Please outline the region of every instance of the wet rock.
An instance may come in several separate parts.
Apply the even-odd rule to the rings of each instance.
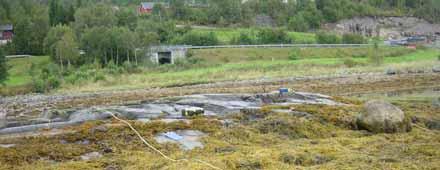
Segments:
[[[436,73],[440,73],[440,66],[434,66],[432,69],[433,72]]]
[[[89,152],[91,153],[87,153],[81,156],[80,155],[81,160],[87,161],[101,158],[103,156],[98,152]]]
[[[204,132],[193,130],[179,130],[179,131],[163,133],[158,134],[155,138],[156,141],[161,144],[166,143],[176,143],[180,145],[182,150],[191,150],[197,148],[203,148],[204,146],[200,141],[201,137],[205,136]]]
[[[387,102],[378,100],[373,100],[375,101],[370,101],[365,104],[362,113],[358,116],[357,121],[358,127],[375,133],[392,133],[409,132],[411,129],[411,123],[409,118],[405,116],[404,112],[397,107]]]

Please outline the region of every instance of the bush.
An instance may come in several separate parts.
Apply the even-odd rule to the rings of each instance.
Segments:
[[[361,35],[355,34],[344,34],[342,39],[342,43],[347,44],[365,44],[367,42],[365,38]]]
[[[57,64],[49,64],[47,67],[40,70],[36,70],[36,67],[33,65],[31,65],[31,72],[32,82],[34,89],[35,92],[44,93],[44,92],[48,92],[53,89],[58,88],[61,84],[61,72]]]
[[[187,33],[182,36],[180,40],[177,40],[177,43],[182,44],[198,46],[203,46],[218,45],[219,43],[219,41],[216,35],[212,32],[207,33],[201,32],[192,31],[188,33]]]
[[[288,35],[286,30],[282,29],[277,29],[265,28],[267,29],[263,29],[259,30],[258,35],[258,43],[263,44],[285,43],[292,43],[293,41],[294,40],[290,39]]]
[[[437,58],[439,62],[440,60],[440,55],[438,55],[438,57]]]
[[[300,55],[300,50],[299,49],[295,49],[291,51],[288,57],[289,60],[299,60],[301,56]]]
[[[318,44],[339,44],[341,43],[341,39],[337,35],[329,33],[322,32],[318,32],[316,35],[316,39]]]
[[[256,44],[256,40],[250,33],[246,32],[240,32],[240,35],[238,37],[234,37],[231,41],[231,44],[244,45],[249,45]]]

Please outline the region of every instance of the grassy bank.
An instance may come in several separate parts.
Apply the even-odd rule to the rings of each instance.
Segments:
[[[173,67],[165,66],[147,69],[141,73],[135,74],[124,74],[120,76],[114,76],[108,77],[103,81],[92,83],[85,83],[81,86],[73,85],[65,85],[61,91],[86,91],[141,88],[166,87],[225,81],[244,80],[264,78],[274,78],[291,77],[312,76],[372,72],[385,72],[386,69],[391,68],[398,70],[429,69],[437,63],[436,58],[439,51],[427,50],[412,52],[410,51],[406,54],[400,54],[399,56],[385,57],[384,64],[377,66],[371,64],[368,57],[356,57],[347,56],[356,64],[347,66],[345,62],[347,57],[327,57],[323,58],[303,56],[303,59],[288,60],[287,50],[284,57],[280,55],[276,56],[269,52],[267,54],[255,52],[254,53],[262,56],[257,58],[249,57],[244,57],[238,53],[239,58],[234,57],[235,49],[228,49],[222,52],[224,55],[215,52],[203,51],[203,53],[215,53],[219,56],[211,55],[196,55],[209,63],[194,65],[188,67],[182,66]],[[326,49],[322,49],[321,53],[326,53]],[[270,51],[271,50],[277,51],[277,49],[265,49]]]
[[[405,71],[410,70],[430,69],[434,65],[438,64],[437,57],[439,52],[435,50],[413,50],[400,47],[396,48],[382,48],[377,52],[370,48],[305,48],[301,49],[287,48],[243,49],[216,49],[196,50],[192,51],[193,55],[190,60],[197,62],[192,63],[185,61],[179,62],[175,65],[151,66],[139,67],[130,72],[119,72],[115,75],[112,70],[104,70],[87,68],[77,69],[77,73],[65,78],[58,91],[64,92],[81,91],[92,91],[145,88],[166,87],[225,81],[257,79],[262,78],[276,78],[309,76],[330,75],[352,73],[375,72],[383,72],[389,68]],[[31,81],[29,73],[31,63],[35,63],[36,67],[45,68],[48,63],[48,57],[36,57],[28,59],[15,59],[8,61],[11,66],[10,72],[11,76],[5,87],[1,91],[6,92],[28,86]],[[372,65],[370,60],[371,56],[376,54],[383,57],[383,64],[379,66]],[[88,75],[93,75],[89,80]]]

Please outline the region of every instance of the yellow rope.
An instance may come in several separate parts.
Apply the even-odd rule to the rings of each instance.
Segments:
[[[171,158],[166,155],[157,149],[145,140],[141,135],[130,123],[125,120],[119,118],[114,114],[111,112],[107,112],[110,114],[117,120],[124,123],[124,124],[128,125],[133,132],[141,139],[143,143],[166,159],[173,162],[177,162],[181,161],[188,162],[191,160],[185,159],[179,159],[179,160]],[[213,169],[222,170],[222,169],[204,161],[197,159],[192,159],[192,160],[203,164],[212,168]]]

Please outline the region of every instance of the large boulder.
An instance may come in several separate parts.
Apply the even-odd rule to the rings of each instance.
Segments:
[[[411,126],[410,119],[405,116],[404,112],[397,107],[387,102],[378,100],[373,100],[375,101],[370,101],[365,104],[362,112],[359,116],[357,120],[357,125],[358,123],[359,128],[367,130],[371,132],[378,133],[395,133],[408,132],[411,130]]]
[[[6,113],[7,112],[3,111],[3,109],[0,109],[0,129],[4,128],[5,126],[6,128],[7,122],[6,117]]]
[[[440,66],[434,66],[432,69],[433,72],[436,73],[440,73]]]

